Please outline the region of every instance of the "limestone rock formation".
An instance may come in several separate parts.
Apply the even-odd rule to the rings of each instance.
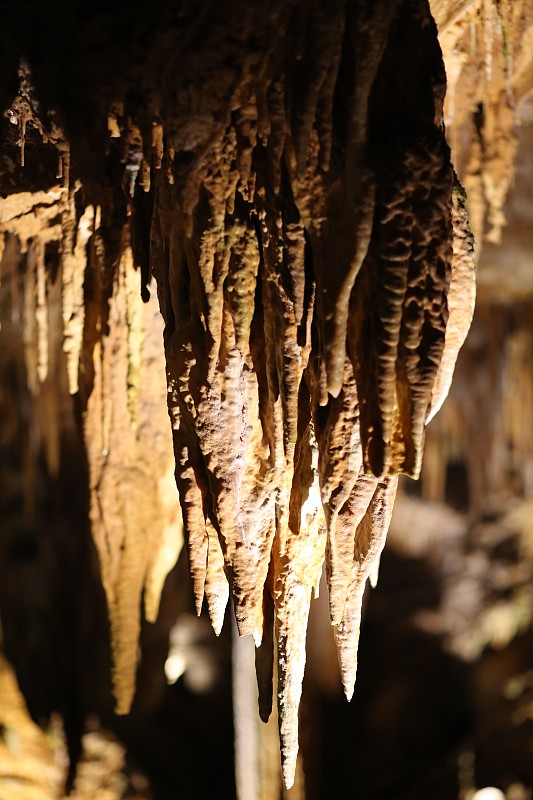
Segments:
[[[504,203],[514,180],[514,165],[517,149],[517,127],[531,86],[533,66],[531,44],[533,33],[533,15],[529,0],[490,2],[483,0],[467,0],[460,2],[433,0],[431,6],[438,28],[446,66],[449,87],[445,107],[445,120],[457,170],[467,191],[471,226],[476,240],[478,259],[484,241],[499,245],[505,223]]]
[[[6,245],[5,265],[16,263],[25,288],[17,298],[28,385],[39,404],[52,361],[63,348],[68,390],[80,406],[89,479],[90,519],[110,615],[117,709],[126,713],[133,697],[141,595],[149,618],[155,618],[164,577],[177,557],[181,533],[177,498],[172,497],[164,402],[161,332],[152,275],[162,316],[167,395],[177,483],[197,611],[206,599],[215,633],[220,631],[230,593],[240,634],[253,634],[256,645],[261,714],[267,718],[272,702],[272,659],[277,658],[279,718],[284,781],[292,785],[298,747],[298,711],[304,668],[308,611],[325,563],[343,683],[349,699],[353,692],[363,593],[368,579],[375,580],[400,473],[419,476],[427,421],[444,401],[473,310],[474,268],[465,210],[443,129],[445,74],[435,25],[425,0],[286,3],[268,2],[169,7],[113,39],[115,16],[64,17],[72,73],[61,83],[56,62],[29,38],[19,70],[19,88],[3,119],[0,217]],[[52,472],[59,459],[55,428],[43,429]],[[51,296],[60,308],[61,329],[49,330]],[[90,72],[94,42],[101,41],[99,69]],[[46,265],[51,246],[59,256],[54,276]]]

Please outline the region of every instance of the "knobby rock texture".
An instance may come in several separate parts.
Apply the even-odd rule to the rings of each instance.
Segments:
[[[206,600],[215,633],[220,632],[230,594],[240,634],[255,637],[260,716],[267,720],[272,707],[275,658],[283,776],[287,787],[293,782],[298,746],[298,711],[304,668],[308,611],[325,562],[331,613],[345,693],[351,699],[355,681],[362,598],[367,580],[375,581],[400,474],[419,476],[426,424],[447,395],[457,355],[470,325],[474,299],[473,243],[466,216],[464,193],[454,173],[442,123],[446,80],[435,24],[424,0],[243,3],[224,4],[163,4],[156,13],[125,19],[111,10],[74,4],[61,15],[62,43],[53,54],[13,17],[21,47],[6,46],[3,59],[19,87],[2,89],[6,112],[1,124],[2,160],[0,219],[4,235],[2,336],[14,336],[23,355],[29,399],[37,406],[54,403],[44,445],[50,475],[59,468],[62,420],[81,426],[88,475],[90,520],[110,616],[117,709],[128,712],[134,692],[141,596],[149,619],[155,619],[163,582],[179,553],[182,521],[171,474],[175,471],[197,611]],[[175,457],[173,461],[164,404],[164,370]],[[61,371],[62,390],[50,378],[50,368]],[[52,23],[34,10],[45,33]]]

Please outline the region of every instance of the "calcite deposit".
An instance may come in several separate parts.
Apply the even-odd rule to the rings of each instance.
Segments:
[[[456,168],[467,191],[471,227],[477,243],[476,258],[480,257],[483,241],[500,244],[505,223],[505,201],[514,180],[514,165],[517,149],[517,130],[530,89],[533,75],[533,13],[529,0],[502,0],[496,3],[485,0],[461,0],[454,2],[431,0],[431,9],[436,21],[446,66],[449,86],[445,106],[445,119]]]
[[[217,634],[231,593],[240,635],[252,634],[256,643],[261,716],[268,717],[272,702],[273,658],[277,658],[277,695],[284,781],[292,785],[298,748],[298,709],[305,663],[307,617],[324,563],[342,678],[348,698],[353,694],[363,594],[368,578],[374,582],[392,511],[398,473],[419,476],[427,421],[444,400],[473,311],[473,258],[461,188],[454,174],[443,126],[445,74],[435,25],[425,0],[384,0],[380,2],[287,3],[280,0],[171,11],[119,51],[92,125],[84,129],[77,91],[95,85],[102,73],[73,72],[68,92],[52,80],[46,96],[59,116],[48,117],[36,100],[26,63],[20,69],[20,89],[5,120],[19,135],[5,135],[2,228],[29,248],[25,266],[28,382],[38,391],[47,374],[47,275],[43,249],[50,240],[60,248],[63,337],[69,390],[80,402],[89,475],[91,523],[110,615],[117,709],[127,713],[133,697],[141,595],[149,618],[155,618],[163,580],[180,550],[179,506],[169,491],[169,456],[162,439],[164,396],[158,360],[164,351],[176,476],[197,612],[205,600]],[[44,198],[25,201],[16,179],[43,148],[52,148],[63,177],[44,171]],[[88,22],[76,57],[82,65],[103,21]],[[153,278],[164,325],[160,354],[153,343],[160,334]]]

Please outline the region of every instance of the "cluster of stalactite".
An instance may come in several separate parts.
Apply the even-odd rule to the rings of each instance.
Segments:
[[[423,495],[434,500],[451,499],[445,473],[459,464],[463,470],[466,495],[461,502],[473,521],[503,510],[510,495],[527,496],[529,488],[531,433],[529,359],[531,348],[528,323],[531,291],[527,275],[527,245],[522,244],[528,234],[527,214],[529,146],[531,126],[531,87],[533,79],[533,5],[530,0],[491,2],[487,0],[460,0],[450,3],[440,0],[432,0],[431,9],[437,23],[447,72],[448,88],[444,108],[447,135],[459,176],[467,191],[470,224],[476,241],[475,256],[479,265],[477,318],[468,347],[463,355],[454,389],[443,413],[429,432],[422,481]]]
[[[367,580],[375,580],[400,473],[419,476],[426,423],[445,399],[459,348],[471,323],[474,295],[473,255],[462,190],[455,178],[442,126],[445,78],[436,29],[425,1],[378,3],[290,4],[233,4],[198,27],[187,19],[147,57],[145,78],[135,73],[147,98],[141,110],[126,91],[109,106],[106,179],[100,187],[78,182],[75,137],[69,148],[57,125],[49,136],[23,65],[20,92],[3,123],[17,130],[5,146],[25,154],[26,170],[39,141],[60,156],[64,181],[40,197],[12,193],[0,206],[7,247],[29,243],[23,266],[23,324],[28,384],[35,395],[46,382],[52,336],[62,338],[69,392],[80,399],[89,472],[90,517],[110,613],[117,709],[127,712],[133,696],[141,594],[149,618],[155,618],[162,583],[179,550],[179,510],[171,492],[172,469],[161,414],[165,389],[156,340],[161,335],[150,276],[154,275],[164,327],[168,408],[172,427],[175,467],[197,612],[206,600],[215,633],[220,631],[230,593],[240,634],[252,634],[256,643],[260,714],[267,719],[272,706],[273,658],[277,658],[277,693],[284,781],[292,785],[298,747],[298,708],[304,669],[308,611],[325,562],[330,605],[345,693],[353,696],[362,598]],[[48,302],[60,286],[62,328],[50,332]],[[45,267],[48,242],[60,247],[60,277]],[[158,92],[151,84],[168,58]]]
[[[514,165],[517,149],[516,129],[533,80],[533,7],[530,0],[458,0],[452,3],[445,0],[432,0],[431,8],[437,23],[448,77],[448,89],[444,115],[455,165],[468,194],[470,223],[477,243],[476,254],[480,255],[483,241],[500,244],[505,223],[505,202],[514,178]]]
[[[125,249],[115,271],[110,297],[106,304],[107,332],[103,335],[100,290],[92,284],[101,281],[105,269],[94,250],[96,242],[94,208],[88,205],[76,223],[76,247],[73,253],[65,245],[58,263],[56,242],[55,260],[47,251],[45,226],[27,243],[19,238],[33,210],[28,203],[23,217],[13,217],[6,224],[13,232],[5,236],[1,274],[3,311],[0,337],[5,348],[3,375],[20,350],[19,381],[2,389],[6,418],[17,421],[17,400],[28,386],[29,446],[23,467],[30,496],[35,490],[36,464],[44,453],[47,474],[55,478],[60,469],[63,428],[76,429],[74,405],[68,394],[83,399],[83,430],[89,470],[91,528],[100,557],[102,577],[113,621],[118,623],[113,633],[117,678],[130,705],[134,690],[136,654],[140,625],[140,599],[143,591],[147,619],[155,620],[164,577],[176,561],[181,545],[181,522],[177,509],[172,449],[168,439],[168,420],[164,404],[165,393],[164,360],[161,350],[162,325],[156,301],[143,306],[129,248]],[[55,195],[48,193],[45,207],[55,216],[61,206]],[[23,505],[29,519],[34,500],[28,497]],[[16,447],[16,437],[6,431],[6,444]],[[134,492],[138,495],[134,508],[126,501]],[[5,200],[0,214],[6,213],[10,200]],[[61,230],[68,237],[68,223]]]
[[[529,365],[533,352],[533,342],[530,329],[531,299],[525,299],[514,306],[482,305],[478,308],[471,338],[458,367],[455,384],[446,407],[428,434],[428,445],[421,483],[424,496],[432,500],[450,502],[469,514],[473,521],[478,521],[507,508],[510,498],[527,498],[531,492],[532,474],[533,417],[532,412],[533,381]],[[464,489],[462,499],[455,498],[450,473],[455,467],[462,470]]]

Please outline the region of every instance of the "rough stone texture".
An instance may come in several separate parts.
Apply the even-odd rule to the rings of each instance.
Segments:
[[[94,373],[84,418],[84,431],[89,471],[91,530],[100,559],[102,580],[106,594],[110,618],[114,669],[113,681],[118,714],[129,711],[134,696],[141,620],[141,596],[147,620],[155,622],[165,578],[176,562],[182,545],[182,524],[177,503],[172,452],[168,437],[168,419],[164,405],[165,383],[161,349],[162,326],[155,298],[143,306],[130,251],[126,249],[119,264],[108,316],[109,334],[95,343],[92,358]]]
[[[329,458],[350,464],[355,478],[363,468],[379,477],[400,471],[418,474],[431,395],[444,344],[452,254],[452,173],[447,146],[440,130],[444,80],[434,28],[423,6],[380,7],[367,18],[357,4],[349,18],[312,10],[298,57],[314,69],[305,92],[296,94],[290,59],[276,63],[269,40],[261,51],[267,80],[252,82],[245,67],[237,87],[230,85],[241,110],[225,117],[226,126],[214,127],[211,139],[193,147],[186,165],[179,158],[181,140],[174,142],[172,183],[164,169],[155,172],[152,229],[152,263],[164,316],[169,393],[177,471],[197,604],[201,605],[213,533],[218,533],[230,579],[239,631],[261,640],[263,632],[263,585],[273,594],[279,670],[280,729],[286,782],[290,785],[295,765],[297,712],[305,655],[304,640],[311,589],[317,584],[325,540],[321,531],[320,487],[316,476],[329,472]],[[313,440],[329,435],[329,413],[342,392],[353,416],[361,396],[362,459],[352,435],[317,448]],[[342,58],[342,34],[355,43],[365,38],[363,80],[352,78],[355,65]],[[327,43],[340,62],[324,63],[313,54]],[[359,512],[343,507],[345,527],[357,528]],[[343,380],[347,356],[354,363],[355,378],[345,387]],[[219,614],[220,591],[208,598],[212,616]],[[399,58],[403,46],[419,41],[412,58]],[[342,623],[343,610],[333,612],[335,624]],[[230,80],[222,71],[216,81]]]
[[[444,114],[456,170],[468,194],[470,220],[476,243],[476,254],[479,259],[484,242],[500,245],[505,220],[504,205],[514,178],[514,165],[517,149],[516,132],[533,79],[533,59],[531,45],[533,37],[533,10],[529,0],[490,2],[483,0],[469,0],[451,3],[441,0],[432,0],[431,8],[437,24],[448,77],[448,90]]]
[[[457,181],[453,190],[452,213],[452,223],[454,233],[451,278],[449,291],[447,296],[448,318],[445,334],[444,349],[433,387],[431,407],[427,421],[428,423],[440,409],[448,394],[458,355],[470,328],[474,311],[476,288],[476,276],[474,264],[474,240],[469,228],[466,207],[466,197]]]
[[[261,715],[267,718],[272,696],[272,647],[278,661],[278,711],[285,785],[293,783],[298,745],[298,720],[309,606],[325,561],[342,675],[348,697],[353,691],[362,597],[367,579],[374,577],[390,519],[398,472],[419,475],[427,416],[444,399],[473,308],[472,253],[443,128],[444,70],[435,27],[425,0],[303,4],[279,2],[167,7],[112,36],[114,12],[91,14],[78,26],[75,7],[62,19],[65,56],[73,70],[65,82],[57,74],[58,65],[28,33],[26,59],[19,68],[19,86],[3,121],[0,219],[11,240],[26,243],[23,336],[29,389],[37,396],[50,371],[50,355],[64,350],[68,389],[79,403],[89,475],[90,515],[110,616],[117,709],[127,712],[133,695],[142,591],[148,616],[155,618],[162,582],[179,549],[178,504],[172,504],[165,427],[152,274],[164,323],[167,390],[177,481],[197,612],[206,598],[214,630],[219,633],[230,592],[239,631],[256,639]],[[60,252],[60,278],[56,291],[61,324],[50,344],[45,247],[51,242]],[[468,285],[467,311],[458,311],[457,296]],[[29,181],[33,192],[51,190],[44,199],[24,197]],[[55,454],[52,428],[45,430],[51,460]]]

